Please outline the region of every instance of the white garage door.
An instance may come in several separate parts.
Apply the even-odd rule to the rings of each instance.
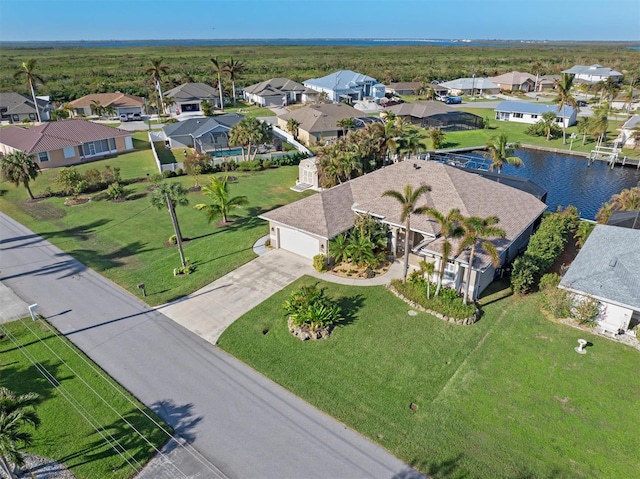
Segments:
[[[294,230],[286,228],[279,228],[280,238],[280,248],[290,251],[306,258],[311,258],[320,252],[319,240],[309,236],[307,234]]]

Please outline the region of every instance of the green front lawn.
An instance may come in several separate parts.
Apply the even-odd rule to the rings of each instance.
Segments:
[[[154,306],[190,293],[244,264],[255,257],[251,247],[257,239],[268,233],[266,222],[257,218],[258,214],[306,196],[289,190],[295,182],[298,171],[297,167],[283,167],[259,172],[233,173],[239,180],[229,186],[232,195],[247,195],[250,206],[237,210],[239,217],[231,226],[220,228],[214,224],[208,225],[204,213],[194,210],[193,205],[207,200],[200,192],[188,193],[189,206],[176,208],[183,235],[191,240],[185,243],[185,255],[197,269],[192,275],[175,278],[172,269],[181,265],[176,247],[168,247],[164,244],[174,232],[167,210],[157,211],[150,206],[147,180],[127,185],[128,200],[120,203],[96,199],[86,204],[75,206],[64,206],[65,197],[52,197],[33,203],[27,202],[26,191],[6,182],[0,183],[0,209],[35,232],[41,235],[82,262],[135,294],[141,293],[135,285],[145,282],[147,294],[146,301]],[[123,179],[144,178],[158,174],[150,149],[141,150],[114,158],[77,166],[82,171],[91,168],[104,169],[105,165],[120,166]],[[55,191],[60,190],[53,182],[57,170],[46,170],[32,184],[34,195],[42,194],[48,186]],[[183,176],[168,181],[180,181],[186,188],[194,186],[194,177]],[[138,138],[135,145],[148,148],[148,143]],[[207,174],[198,178],[201,185],[208,183]]]
[[[473,326],[454,326],[423,313],[409,317],[408,306],[381,287],[354,287],[322,283],[347,312],[346,319],[327,340],[303,343],[289,334],[281,305],[295,287],[318,280],[305,277],[272,297],[231,325],[219,339],[218,345],[300,397],[378,443],[403,460],[436,478],[552,478],[635,477],[640,467],[636,422],[640,384],[636,379],[639,360],[638,351],[606,339],[546,320],[539,311],[537,294],[523,298],[509,297],[485,306],[483,318]],[[578,337],[593,343],[584,357],[574,351]]]
[[[108,376],[63,336],[56,334],[43,323],[33,322],[30,318],[1,325],[0,331],[7,336],[0,341],[0,384],[18,394],[33,392],[40,394],[36,409],[42,423],[33,433],[33,444],[23,451],[55,460],[64,464],[79,479],[114,478],[123,479],[132,477],[155,453],[154,447],[159,449],[169,438],[172,433],[171,428]],[[78,411],[91,418],[94,424],[104,428],[101,432],[104,437],[111,437],[115,448],[119,443],[131,465],[125,461]],[[53,387],[36,368],[42,367],[60,383]],[[132,426],[141,432],[153,447],[132,430]],[[157,422],[166,432],[162,431],[153,421]],[[124,417],[130,426],[120,416]]]

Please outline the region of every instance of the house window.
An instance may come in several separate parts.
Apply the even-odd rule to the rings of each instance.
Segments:
[[[538,117],[538,115],[531,115],[531,119],[537,119]]]
[[[70,147],[65,147],[63,150],[65,160],[66,159],[75,157],[75,150],[73,146],[68,146]]]
[[[443,279],[447,281],[454,281],[455,279],[455,263],[451,261],[447,261],[445,265],[445,269]]]
[[[19,115],[15,114],[12,115],[12,119],[14,122],[18,122],[19,120]]]
[[[110,150],[114,151],[115,149],[116,151],[116,143],[115,138],[110,138],[109,141]]]
[[[556,123],[562,123],[563,119],[562,121],[562,118],[559,118],[559,117],[555,119]]]
[[[49,157],[48,152],[44,151],[46,152],[39,152],[38,155],[38,159],[40,163],[48,162],[49,161]]]
[[[521,113],[513,113],[513,117],[516,118],[523,118],[523,114]]]
[[[30,113],[29,116],[29,118],[33,121],[37,120],[36,119],[36,115],[34,113]]]

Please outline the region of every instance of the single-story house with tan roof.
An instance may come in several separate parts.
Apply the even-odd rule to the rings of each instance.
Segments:
[[[360,111],[347,104],[338,103],[336,104],[329,103],[327,104],[311,105],[288,112],[277,117],[277,127],[288,132],[287,123],[293,117],[298,123],[297,140],[308,146],[315,144],[322,141],[332,141],[342,136],[344,132],[336,123],[345,118],[363,118],[367,116],[366,113]]]
[[[114,93],[100,93],[90,94],[72,101],[70,103],[73,108],[74,115],[92,115],[91,106],[94,101],[105,107],[114,106],[116,116],[123,114],[129,115],[132,114],[143,114],[144,98],[116,92]]]
[[[556,89],[555,88],[556,81],[560,81],[560,75],[543,75],[538,77],[537,84],[537,91],[540,92]]]
[[[444,131],[456,131],[483,128],[484,122],[482,117],[451,107],[441,102],[431,101],[420,101],[422,102],[403,103],[385,108],[385,112],[392,112],[397,116],[410,122],[415,125],[425,128],[439,128]]]
[[[385,86],[386,92],[391,94],[400,96],[409,95],[417,95],[421,88],[421,82],[395,82]]]
[[[516,71],[512,71],[495,77],[489,77],[489,80],[498,86],[501,91],[515,91],[530,92],[535,90],[536,84],[536,78],[530,74]]]
[[[70,165],[105,156],[119,154],[133,149],[132,132],[88,121],[77,119],[71,119],[47,123],[30,128],[11,126],[0,130],[0,153],[7,154],[22,151],[34,156],[41,168],[50,168]]]
[[[319,93],[301,84],[286,78],[274,78],[243,88],[243,98],[248,102],[259,105],[263,107],[276,106],[285,106],[290,104],[311,102],[317,100]]]
[[[446,214],[453,208],[458,208],[464,216],[496,216],[501,219],[498,225],[506,231],[506,238],[492,241],[499,252],[501,266],[508,264],[525,248],[547,205],[529,193],[485,178],[478,174],[436,162],[418,161],[393,164],[259,216],[269,222],[270,242],[273,247],[282,248],[309,259],[318,254],[327,254],[330,240],[353,227],[356,215],[369,214],[390,227],[391,234],[390,241],[392,253],[402,255],[405,242],[400,207],[395,199],[381,196],[387,190],[402,191],[407,184],[415,188],[426,183],[432,189],[418,202],[418,206],[428,206]],[[436,263],[436,271],[441,259],[441,240],[439,225],[427,215],[412,215],[410,232],[411,264],[416,265],[422,260]],[[472,266],[471,288],[475,299],[493,281],[496,271],[488,256],[478,253]],[[444,283],[460,292],[464,290],[465,271],[469,266],[469,251],[464,251],[459,256],[446,258]],[[454,241],[453,252],[458,248]]]

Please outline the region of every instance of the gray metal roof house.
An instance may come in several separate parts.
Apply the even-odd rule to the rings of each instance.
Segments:
[[[229,145],[228,137],[230,131],[244,116],[236,113],[230,113],[213,117],[203,118],[193,118],[168,125],[163,128],[163,132],[165,137],[165,143],[171,148],[181,148],[192,147],[199,153],[206,153],[228,149]]]
[[[610,78],[618,82],[622,81],[623,74],[609,67],[604,67],[598,64],[594,64],[589,66],[576,65],[569,69],[561,72],[574,75],[575,79],[589,81],[587,82],[595,83],[601,81],[605,81]]]
[[[367,97],[372,97],[379,100],[385,96],[385,86],[373,78],[350,70],[341,70],[320,78],[312,79],[303,82],[304,86],[321,93],[325,93],[330,101],[335,102],[339,102],[345,100],[351,103],[352,101],[361,100]]]
[[[532,124],[539,122],[542,118],[542,115],[547,112],[553,112],[556,116],[556,123],[563,124],[567,127],[576,123],[577,111],[569,105],[560,108],[556,105],[519,101],[501,101],[495,109],[495,119],[499,121],[508,121]]]
[[[640,230],[607,225],[596,225],[589,237],[560,282],[559,287],[575,294],[579,297],[592,297],[601,302],[601,314],[596,320],[602,333],[608,332],[615,335],[626,331],[640,322]]]

